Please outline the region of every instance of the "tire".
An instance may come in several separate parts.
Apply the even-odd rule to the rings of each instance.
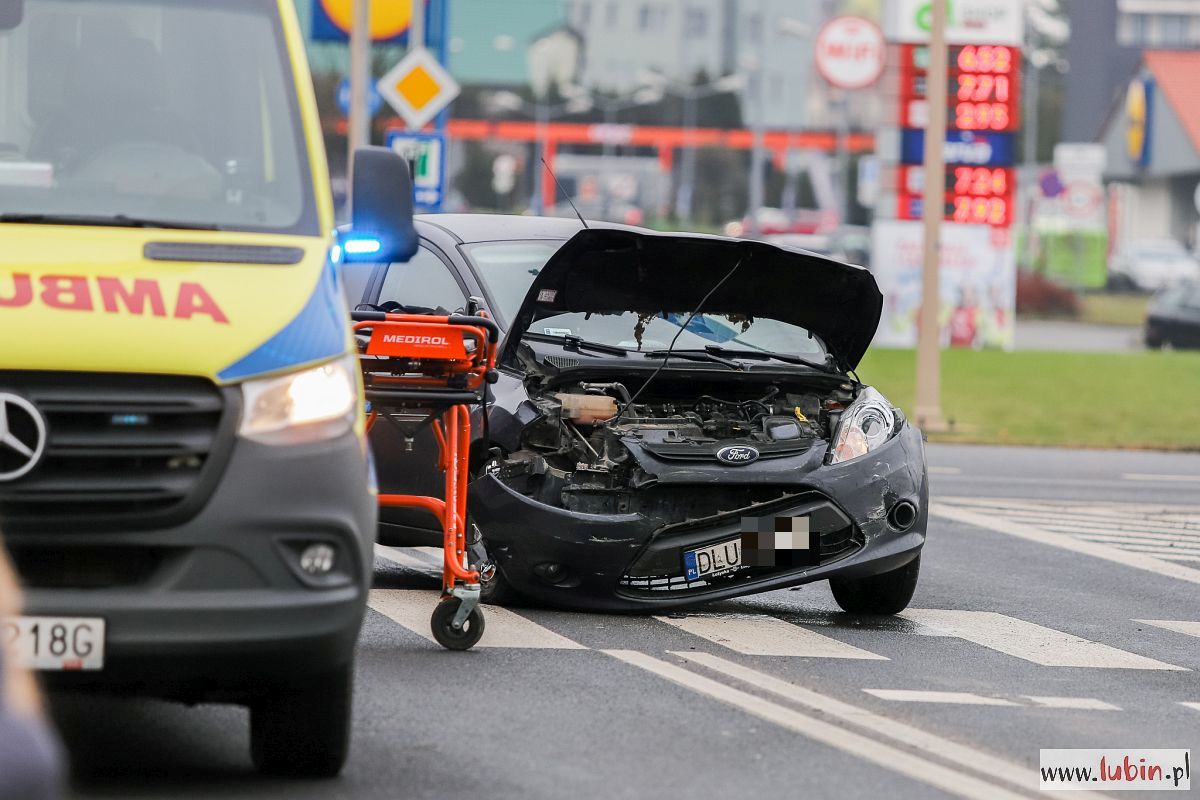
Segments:
[[[509,582],[499,567],[496,567],[492,578],[487,581],[481,581],[481,602],[484,604],[504,607],[516,604],[520,601],[521,595]]]
[[[483,614],[478,607],[472,610],[460,629],[455,629],[451,624],[463,601],[457,598],[450,598],[439,602],[435,608],[431,621],[432,634],[437,642],[447,649],[462,651],[470,648],[479,641],[484,632],[485,626]]]
[[[259,772],[266,775],[302,778],[333,778],[340,772],[348,755],[351,732],[353,681],[353,665],[348,665],[310,684],[305,688],[278,692],[253,704],[250,709],[250,736],[252,760]]]
[[[917,587],[920,565],[920,555],[902,567],[881,574],[864,578],[831,578],[829,582],[835,600],[844,611],[856,614],[887,615],[901,613],[908,605]]]

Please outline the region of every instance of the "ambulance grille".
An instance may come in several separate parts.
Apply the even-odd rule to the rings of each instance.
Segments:
[[[16,480],[0,481],[0,531],[40,530],[61,533],[158,528],[179,524],[197,513],[211,494],[232,446],[239,404],[236,392],[223,392],[210,381],[194,377],[0,371],[0,393],[15,394],[31,402],[45,418],[46,450],[34,469]]]

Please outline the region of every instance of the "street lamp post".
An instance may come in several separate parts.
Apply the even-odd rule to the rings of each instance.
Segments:
[[[924,164],[922,301],[919,320],[917,349],[915,413],[917,424],[926,431],[943,427],[940,399],[940,332],[939,321],[940,299],[940,233],[944,207],[944,146],[946,131],[946,115],[940,112],[928,114],[924,144]],[[932,0],[927,93],[929,109],[941,110],[947,107],[948,80],[945,32],[947,0]]]

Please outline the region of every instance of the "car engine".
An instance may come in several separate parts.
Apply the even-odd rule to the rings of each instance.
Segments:
[[[658,478],[638,457],[642,452],[674,462],[706,462],[711,467],[722,467],[714,453],[731,445],[747,445],[777,455],[802,453],[818,441],[829,441],[841,412],[853,400],[853,386],[840,378],[822,376],[821,382],[785,381],[739,375],[739,380],[705,381],[664,376],[639,394],[635,380],[559,381],[531,387],[530,402],[537,408],[537,418],[523,429],[520,450],[491,460],[486,470],[517,491],[537,501],[573,511],[604,514],[641,513],[668,521],[703,517],[776,499],[787,491],[781,487],[737,485],[699,481],[697,485],[659,485]]]

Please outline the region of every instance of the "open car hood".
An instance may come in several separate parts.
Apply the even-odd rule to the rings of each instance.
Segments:
[[[865,269],[800,250],[755,241],[696,234],[640,232],[595,228],[581,230],[556,252],[537,275],[511,325],[500,361],[513,364],[520,339],[536,321],[559,314],[574,312],[615,313],[692,312],[711,289],[740,261],[737,272],[707,299],[698,312],[770,318],[802,327],[818,336],[844,369],[854,369],[871,343],[880,319],[883,298],[872,275]]]

